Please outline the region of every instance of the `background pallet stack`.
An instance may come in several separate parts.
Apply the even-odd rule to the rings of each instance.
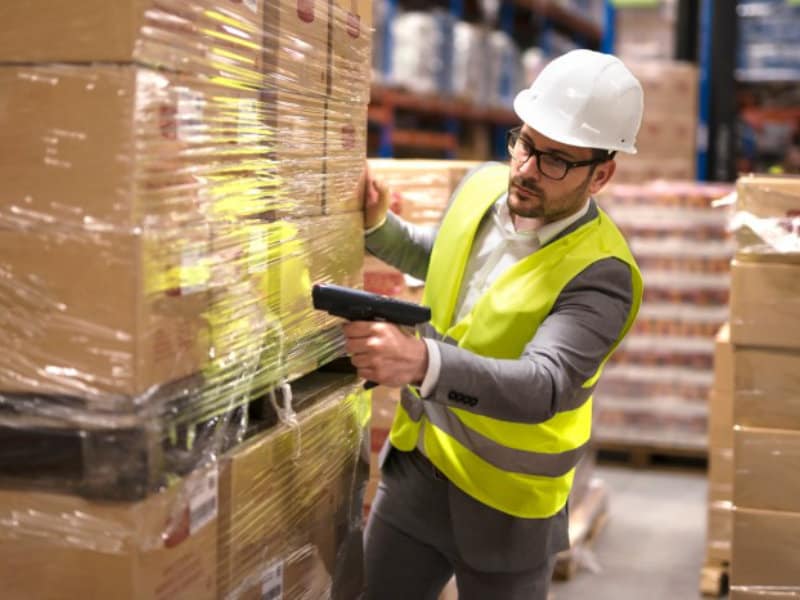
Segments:
[[[615,54],[625,61],[642,84],[646,106],[641,127],[637,139],[637,156],[620,154],[617,158],[618,168],[614,178],[615,183],[645,183],[657,179],[684,181],[695,179],[698,118],[699,71],[696,65],[686,61],[675,61],[675,25],[677,18],[677,1],[667,0],[663,2],[653,2],[640,6],[620,6],[615,13]]]
[[[37,9],[33,3],[5,3],[0,9],[0,146],[13,149],[0,162],[0,343],[7,350],[0,355],[0,571],[5,596],[16,598],[121,598],[150,599],[351,597],[361,581],[361,500],[367,476],[365,443],[369,404],[353,376],[318,370],[343,353],[338,321],[311,307],[310,288],[316,281],[361,286],[364,250],[350,242],[363,236],[359,181],[365,159],[371,12],[370,2],[263,2],[259,0],[177,0],[106,2],[91,0]]]
[[[732,598],[736,600],[800,597],[800,574],[797,568],[797,540],[800,535],[800,507],[796,476],[800,467],[800,411],[797,398],[800,367],[800,312],[797,307],[800,296],[800,241],[797,215],[800,208],[800,178],[743,177],[737,183],[737,214],[734,222],[738,229],[739,249],[732,266],[731,341],[733,345],[734,399],[733,411],[734,429],[733,533],[731,575]]]
[[[618,166],[614,178],[614,183],[646,183],[654,180],[691,181],[695,179],[697,124],[698,82],[699,74],[696,66],[690,63],[670,60],[640,61],[624,58],[642,85],[645,94],[646,108],[636,144],[638,153],[634,156],[621,153],[616,158]]]
[[[734,246],[726,231],[727,213],[710,205],[730,191],[730,186],[660,181],[641,185],[611,185],[599,194],[598,202],[611,216],[626,236],[643,274],[645,285],[644,298],[637,321],[625,340],[606,366],[597,390],[596,440],[601,447],[612,449],[641,449],[649,453],[661,452],[704,456],[707,448],[707,401],[713,380],[714,337],[728,315],[729,265]]]

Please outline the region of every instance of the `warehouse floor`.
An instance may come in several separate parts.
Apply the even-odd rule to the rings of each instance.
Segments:
[[[703,469],[646,470],[600,465],[595,474],[604,481],[609,489],[610,509],[608,522],[595,541],[586,564],[571,581],[554,583],[551,589],[554,600],[640,600],[645,597],[654,600],[693,600],[701,597],[698,591],[699,575],[704,555],[707,479]],[[592,572],[591,565],[598,571]]]

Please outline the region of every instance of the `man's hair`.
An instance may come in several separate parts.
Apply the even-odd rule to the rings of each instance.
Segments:
[[[592,159],[597,160],[605,159],[610,160],[614,158],[616,152],[603,149],[593,148],[592,151]]]

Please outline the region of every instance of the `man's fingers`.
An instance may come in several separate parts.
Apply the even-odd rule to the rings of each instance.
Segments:
[[[351,355],[350,360],[353,365],[357,368],[369,368],[373,366],[373,362],[374,358],[370,355],[365,353],[358,353]]]
[[[367,321],[354,321],[345,323],[342,328],[345,336],[348,338],[360,338],[367,337],[374,335],[376,323]]]

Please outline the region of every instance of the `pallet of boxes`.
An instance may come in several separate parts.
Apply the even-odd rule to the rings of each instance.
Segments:
[[[798,540],[800,536],[800,403],[800,228],[800,177],[748,176],[738,180],[736,211],[733,223],[739,247],[732,265],[730,336],[733,360],[733,521],[730,575],[732,600],[800,598],[800,570],[798,566]]]
[[[368,164],[374,177],[386,184],[390,192],[390,208],[405,220],[416,225],[434,228],[438,226],[453,194],[464,177],[480,163],[468,161],[428,160],[395,160],[371,159]],[[568,579],[575,574],[592,543],[604,524],[608,509],[608,494],[604,482],[593,476],[596,453],[592,448],[582,459],[577,467],[571,496],[569,534],[572,548],[558,556],[554,574],[558,579]],[[370,478],[365,499],[365,516],[367,516],[380,480],[378,455],[390,431],[396,407],[400,397],[399,390],[378,386],[372,395],[371,459]],[[414,302],[422,302],[424,282],[405,275],[393,267],[372,256],[366,256],[365,261],[365,288],[373,292],[397,297]],[[455,585],[451,582],[443,593],[443,598],[455,597]]]
[[[652,181],[647,183],[610,185],[598,195],[597,201],[622,230],[641,269],[645,283],[644,297],[636,323],[606,366],[596,392],[595,439],[601,451],[623,456],[638,466],[645,466],[660,460],[703,459],[707,451],[708,395],[714,383],[713,366],[716,331],[728,320],[729,272],[735,245],[726,230],[728,214],[712,204],[732,191],[730,185],[681,181]]]
[[[339,322],[311,307],[312,282],[361,285],[363,221],[358,184],[365,158],[371,7],[367,0],[323,2],[244,0],[87,0],[38,8],[32,3],[3,3],[0,14],[0,146],[15,149],[0,158],[0,448],[0,575],[4,597],[20,599],[128,598],[132,600],[357,597],[361,584],[362,495],[368,472],[365,450],[369,402],[353,376],[320,369],[343,353]]]

